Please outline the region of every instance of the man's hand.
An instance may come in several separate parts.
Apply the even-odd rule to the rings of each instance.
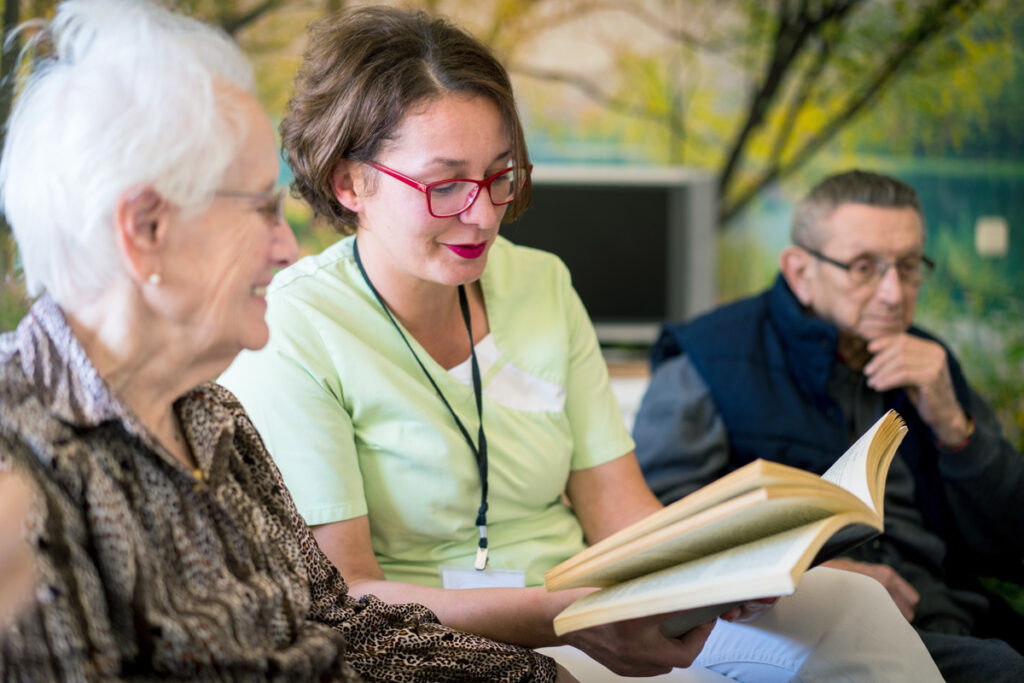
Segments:
[[[666,615],[656,615],[598,626],[569,633],[562,637],[564,641],[580,649],[615,673],[625,676],[652,676],[668,673],[672,668],[690,666],[699,654],[711,632],[715,622],[711,621],[696,627],[674,639],[665,637],[659,630],[660,623],[666,619]]]
[[[838,558],[826,562],[821,565],[825,566],[860,573],[875,579],[884,586],[907,621],[912,622],[920,596],[916,589],[892,568],[883,564],[866,563],[852,560],[847,558]]]
[[[942,444],[953,446],[964,442],[970,434],[970,422],[957,400],[948,367],[946,350],[938,343],[904,333],[877,338],[868,343],[868,350],[874,356],[863,368],[870,388],[880,392],[898,388],[905,388],[918,413]]]

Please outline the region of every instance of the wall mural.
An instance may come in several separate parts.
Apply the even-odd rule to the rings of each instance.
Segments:
[[[450,16],[495,47],[514,78],[534,161],[621,165],[688,165],[713,172],[719,184],[718,299],[726,301],[763,288],[773,278],[778,250],[788,242],[789,208],[802,191],[825,174],[855,166],[879,170],[908,180],[922,195],[928,227],[927,251],[940,266],[923,290],[919,320],[952,341],[974,383],[992,401],[1013,441],[1024,447],[1024,201],[1024,4],[1014,0],[823,0],[809,4],[775,0],[423,0],[405,3]],[[283,113],[304,42],[304,27],[324,14],[354,3],[343,0],[197,0],[172,3],[218,23],[240,43],[256,64],[260,98],[275,116]],[[13,327],[26,308],[14,247],[5,224],[0,227],[0,330]],[[319,250],[336,237],[294,199],[286,209],[305,253]],[[4,36],[24,20],[53,13],[52,0],[9,2],[3,8]],[[5,43],[0,86],[0,119],[8,112],[22,38]]]

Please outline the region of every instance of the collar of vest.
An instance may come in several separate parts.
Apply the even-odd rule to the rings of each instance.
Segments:
[[[780,273],[768,293],[769,324],[774,327],[783,345],[787,363],[794,380],[808,396],[812,396],[819,407],[831,403],[827,393],[827,384],[838,361],[837,355],[839,332],[835,326],[806,312]]]

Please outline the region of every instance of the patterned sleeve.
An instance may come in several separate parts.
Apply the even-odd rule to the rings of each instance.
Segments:
[[[492,681],[501,682],[534,681],[555,681],[556,669],[553,660],[530,649],[495,641],[442,626],[430,610],[419,604],[388,604],[373,596],[365,596],[357,600],[349,596],[347,586],[337,569],[322,552],[283,484],[281,477],[268,453],[263,448],[264,461],[278,482],[282,506],[296,532],[311,586],[310,619],[329,625],[341,631],[346,637],[346,660],[366,681]],[[255,438],[255,429],[247,423]]]
[[[338,572],[321,553],[310,536],[310,551],[307,555],[312,581],[313,605],[311,617],[333,625],[346,635],[346,659],[366,680],[377,681],[555,681],[555,664],[549,658],[526,648],[490,640],[483,637],[454,630],[439,624],[435,615],[420,604],[388,604],[371,595],[355,600],[347,596],[347,589]]]
[[[38,471],[36,462],[27,445],[15,435],[0,429],[0,469],[13,468],[23,474],[35,492],[27,520],[29,540],[36,559],[36,594],[34,602],[0,633],[0,680],[83,680],[88,677],[109,676],[116,672],[119,659],[99,573],[89,554],[83,509]]]

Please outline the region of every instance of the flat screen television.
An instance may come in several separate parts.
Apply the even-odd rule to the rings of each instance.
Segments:
[[[607,345],[645,345],[654,341],[661,321],[686,319],[713,306],[716,263],[714,225],[717,207],[712,175],[684,167],[589,166],[536,164],[533,174],[533,199],[530,207],[517,221],[502,227],[502,234],[515,243],[555,252],[568,266],[575,286],[594,323],[601,343]]]

